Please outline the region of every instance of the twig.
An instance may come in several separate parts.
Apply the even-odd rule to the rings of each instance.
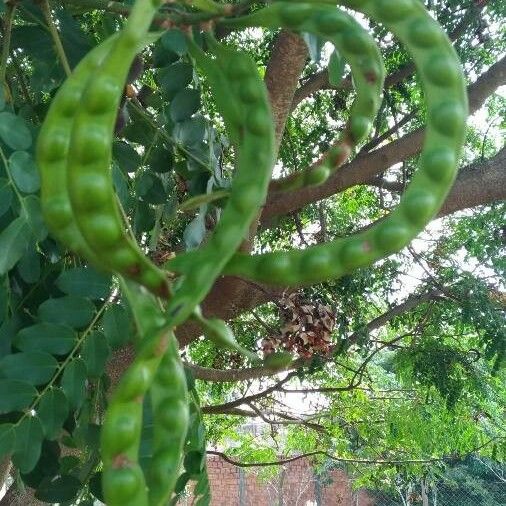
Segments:
[[[52,17],[51,10],[48,0],[43,0],[39,3],[42,11],[55,47],[55,50],[67,76],[71,75],[71,69],[67,58],[56,26],[54,22]]]
[[[19,81],[19,85],[23,96],[26,102],[31,105],[34,112],[35,118],[39,119],[38,115],[36,112],[35,104],[31,96],[29,91],[27,82],[25,77],[23,71],[17,56],[14,51],[11,56],[12,63]]]
[[[415,118],[418,113],[419,112],[415,110],[406,115],[389,129],[380,135],[374,138],[369,142],[362,147],[361,152],[368,152],[370,151],[389,138],[398,131],[401,127],[405,125],[411,120]]]
[[[7,62],[9,57],[11,37],[14,16],[17,5],[10,2],[6,4],[5,26],[3,28],[2,47],[2,51],[0,59],[0,85],[2,85],[10,98],[10,91],[6,79]]]
[[[296,228],[296,230],[300,239],[302,244],[306,246],[310,246],[309,245],[304,236],[303,228],[298,211],[292,214],[292,215]]]
[[[211,413],[239,406],[242,404],[248,404],[263,397],[264,397],[277,390],[280,390],[281,387],[297,374],[295,370],[287,375],[284,379],[278,382],[265,390],[255,394],[237,399],[229,402],[217,405],[205,406],[201,408],[203,413]]]
[[[222,452],[211,450],[205,452],[209,455],[214,455],[237,467],[262,467],[282,465],[313,456],[320,455],[325,456],[329,459],[337,462],[358,464],[375,465],[396,465],[433,463],[437,462],[460,461],[479,450],[497,440],[502,438],[497,437],[491,439],[486,443],[475,448],[463,455],[445,456],[441,457],[424,459],[411,459],[399,460],[395,459],[389,460],[379,459],[375,460],[371,459],[355,459],[338,457],[322,450],[310,452],[293,457],[275,461],[250,463],[240,462],[233,459]]]

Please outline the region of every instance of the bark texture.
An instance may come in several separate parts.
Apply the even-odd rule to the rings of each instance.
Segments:
[[[296,89],[307,58],[308,52],[305,42],[297,35],[291,32],[285,31],[281,31],[275,42],[273,50],[266,70],[265,81],[268,92],[275,125],[276,137],[278,144],[280,143],[287,119],[290,112]]]

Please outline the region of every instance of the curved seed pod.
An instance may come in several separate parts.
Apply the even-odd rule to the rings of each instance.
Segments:
[[[185,272],[168,305],[168,314],[172,324],[176,325],[188,318],[207,293],[227,262],[247,235],[250,225],[264,201],[275,157],[274,128],[265,87],[254,62],[245,54],[216,43],[209,34],[207,38],[212,56],[203,52],[193,41],[189,40],[189,50],[197,65],[205,74],[234,146],[236,155],[236,168],[231,190],[231,196],[209,241],[197,251],[182,254],[173,260],[177,266]]]
[[[138,462],[138,457],[142,427],[143,399],[154,381],[156,372],[171,342],[175,339],[172,333],[168,330],[167,321],[160,306],[152,295],[139,286],[120,278],[122,290],[129,302],[136,324],[139,336],[141,340],[136,358],[118,384],[109,404],[101,431],[101,452],[104,469],[102,479],[103,490],[108,506],[126,504],[134,506],[147,506],[149,502],[145,478]],[[185,402],[184,391],[181,398]],[[128,485],[123,485],[123,481],[127,481]]]
[[[68,172],[67,179],[71,203],[79,229],[89,248],[95,256],[99,256],[102,266],[138,282],[160,297],[168,297],[169,291],[166,275],[145,256],[136,243],[128,234],[115,198],[111,173],[109,169],[112,153],[112,141],[117,112],[131,63],[146,41],[146,35],[160,2],[147,0],[138,0],[135,4],[127,23],[100,66],[89,79],[80,103],[75,111],[67,166]]]
[[[420,160],[420,166],[397,208],[382,222],[362,233],[323,245],[314,246],[301,251],[277,252],[254,256],[237,254],[224,269],[224,273],[279,285],[295,285],[315,283],[338,277],[360,267],[370,265],[377,260],[403,248],[418,234],[433,217],[441,206],[453,182],[464,139],[466,118],[468,111],[465,84],[459,60],[449,40],[438,24],[434,21],[420,2],[416,0],[347,0],[340,3],[359,10],[384,25],[397,36],[410,52],[420,75],[427,104],[427,124],[425,140]],[[292,13],[298,8],[302,12],[307,12],[308,6],[315,10],[317,6],[306,2],[299,4],[278,3],[279,8],[289,8]]]
[[[103,425],[101,449],[104,468],[103,487],[108,505],[121,504],[163,506],[171,496],[177,478],[189,421],[189,409],[186,377],[179,353],[177,342],[162,309],[153,296],[134,283],[127,282],[120,277],[122,289],[130,304],[141,340],[136,358],[118,385],[109,405]],[[142,424],[142,401],[149,390],[152,402],[154,426],[153,453],[146,482],[138,463],[138,456]],[[138,487],[131,497],[117,490],[126,473],[136,477]]]
[[[87,258],[97,265],[101,265],[85,242],[77,226],[71,205],[67,187],[67,161],[70,142],[70,134],[74,120],[74,114],[82,99],[88,78],[100,65],[111,48],[116,36],[113,36],[95,48],[80,62],[71,75],[60,88],[53,100],[38,136],[36,155],[37,162],[41,175],[41,206],[45,221],[54,236],[73,251]]]
[[[306,186],[314,186],[322,183],[345,162],[352,152],[353,148],[365,140],[371,129],[381,103],[385,72],[382,56],[371,35],[350,15],[334,7],[323,5],[298,4],[292,5],[285,2],[271,5],[252,14],[244,17],[223,20],[224,26],[233,27],[261,26],[268,28],[284,27],[292,30],[314,34],[332,43],[350,65],[356,92],[356,97],[350,109],[350,116],[344,131],[322,158],[312,167],[271,183],[271,189],[275,191],[293,190]]]
[[[101,452],[103,464],[102,486],[107,506],[114,506],[130,505],[135,506],[148,506],[148,492],[142,470],[138,462],[138,456],[142,426],[143,399],[154,380],[155,374],[164,355],[166,347],[170,341],[175,339],[171,331],[163,330],[150,336],[140,353],[124,375],[117,386],[106,413],[101,432]],[[128,475],[133,482],[135,476],[135,488],[133,484],[127,490],[122,490],[122,481]]]
[[[224,349],[234,350],[250,360],[251,362],[256,363],[261,361],[259,357],[255,353],[240,345],[237,341],[232,330],[223,320],[215,318],[207,319],[201,316],[198,319],[199,324],[204,332],[204,336],[215,344],[215,345]]]
[[[153,410],[154,427],[153,432],[153,453],[147,475],[147,480],[149,491],[149,506],[162,506],[166,504],[172,495],[179,473],[189,422],[189,407],[186,376],[179,354],[178,343],[172,333],[169,338],[166,351],[157,372],[150,390]]]
[[[206,429],[202,419],[199,396],[195,388],[195,381],[190,371],[185,368],[186,379],[187,383],[189,412],[190,421],[184,446],[183,467],[180,472],[177,480],[175,490],[177,492],[167,504],[167,506],[177,506],[183,494],[187,484],[191,480],[195,481],[195,486],[193,487],[194,503],[202,506],[210,504],[211,495],[206,462]]]

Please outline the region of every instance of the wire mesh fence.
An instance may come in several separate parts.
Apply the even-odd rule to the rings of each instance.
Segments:
[[[372,499],[371,506],[506,506],[506,466],[476,457],[470,457],[465,461],[446,469],[444,473],[440,474],[438,479],[416,481],[407,484],[391,487],[389,491],[368,491],[368,496]],[[358,504],[356,506],[367,506]]]
[[[465,484],[451,484],[442,482],[435,485],[426,490],[414,487],[411,491],[407,492],[398,491],[396,494],[391,493],[369,491],[370,502],[363,504],[359,501],[349,506],[506,506],[506,483],[502,482],[488,483],[486,487],[470,487]]]
[[[437,475],[432,468],[427,470],[427,477],[420,479],[409,479],[399,477],[384,490],[372,489],[355,490],[353,486],[354,478],[359,477],[329,462],[328,468],[323,472],[321,468],[316,469],[311,461],[304,459],[283,466],[267,478],[259,471],[238,468],[218,458],[212,458],[207,460],[212,495],[211,506],[506,506],[506,466],[476,458],[472,458],[443,470],[440,468]],[[194,504],[195,498],[189,489],[187,496],[180,499],[179,506],[190,506]]]

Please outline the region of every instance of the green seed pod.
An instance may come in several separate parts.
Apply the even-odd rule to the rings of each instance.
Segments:
[[[454,151],[446,147],[440,147],[438,148],[429,149],[422,154],[421,159],[422,168],[429,177],[436,182],[446,184],[453,179],[454,173],[454,169],[456,165],[456,155]]]
[[[282,370],[289,366],[292,362],[293,358],[291,354],[287,352],[275,352],[265,356],[264,363],[265,367],[273,371]]]
[[[116,394],[118,402],[128,402],[132,400],[140,400],[147,390],[152,380],[153,372],[148,363],[144,362],[140,362],[132,365],[122,378]]]
[[[108,411],[108,423],[105,424],[102,432],[103,446],[109,455],[115,455],[127,452],[139,436],[140,432],[139,416],[142,406],[138,403],[114,403]]]
[[[359,238],[353,238],[344,242],[340,251],[339,258],[346,270],[351,270],[363,265],[367,265],[371,255],[372,246],[370,241]]]
[[[340,11],[336,10],[332,11],[326,12],[323,11],[318,14],[315,21],[318,30],[326,35],[332,35],[339,31],[343,31],[350,26],[349,20],[342,16]]]
[[[166,351],[151,387],[151,398],[153,410],[154,429],[153,434],[153,457],[150,462],[148,471],[149,501],[150,505],[162,506],[166,504],[170,497],[175,486],[181,461],[190,419],[186,374],[180,360],[176,338],[171,334]]]
[[[195,306],[204,298],[224,266],[247,235],[250,224],[257,215],[259,206],[265,201],[270,177],[275,158],[274,128],[265,86],[258,72],[256,64],[246,54],[238,52],[218,43],[210,34],[206,34],[205,39],[213,58],[203,52],[192,40],[188,40],[189,51],[198,66],[205,74],[216,102],[218,111],[222,116],[236,155],[234,177],[231,190],[232,197],[227,201],[218,223],[207,243],[196,252],[190,252],[179,256],[175,260],[180,272],[185,272],[180,287],[175,287],[174,295],[167,309],[172,324],[177,325],[191,315]],[[174,268],[169,260],[168,265],[170,269]],[[250,170],[254,162],[255,170]]]
[[[118,94],[122,94],[123,90],[123,85],[111,76],[105,75],[97,77],[87,88],[84,100],[84,106],[90,115],[102,115],[110,111],[111,109],[117,101]]]
[[[424,68],[428,79],[434,84],[445,87],[458,82],[459,76],[459,69],[455,66],[453,61],[447,57],[436,54],[427,63]]]
[[[413,0],[389,0],[373,1],[347,0],[339,3],[359,10],[390,29],[410,51],[421,77],[429,113],[424,145],[420,160],[420,169],[414,176],[398,207],[382,221],[359,235],[336,240],[326,245],[311,246],[302,251],[277,252],[251,256],[236,254],[226,267],[224,273],[282,286],[317,283],[367,265],[403,247],[420,232],[441,206],[455,177],[458,160],[463,146],[467,111],[467,98],[464,78],[456,53],[448,39],[420,2]],[[274,6],[281,10],[283,2],[278,2],[273,6],[260,10],[254,14],[226,22],[230,26],[266,25],[266,15],[275,13]],[[348,29],[344,35],[344,46],[351,51],[363,51],[368,44],[360,33]],[[321,8],[321,3],[336,3],[331,0],[311,1],[315,12]],[[361,120],[357,119],[358,138],[366,128],[360,125]]]
[[[297,27],[306,20],[311,14],[312,8],[310,5],[296,4],[284,4],[280,11],[280,16],[282,23],[289,27]]]
[[[147,288],[163,298],[169,293],[166,275],[147,259],[135,242],[128,236],[116,203],[111,176],[109,172],[113,129],[118,102],[121,98],[130,60],[142,46],[144,35],[156,10],[149,0],[138,0],[130,18],[137,28],[131,30],[128,23],[121,33],[112,37],[89,53],[78,66],[56,95],[39,134],[37,146],[37,161],[41,171],[41,198],[42,210],[49,229],[58,239],[99,267],[108,270],[116,271],[146,284]],[[122,259],[118,264],[113,263],[116,258]],[[135,39],[136,47],[132,49],[131,44]],[[129,261],[123,261],[129,255]]]
[[[248,104],[251,104],[262,98],[261,97],[261,91],[259,90],[258,83],[255,81],[244,80],[240,86],[239,91],[239,95],[242,100],[243,101]]]
[[[401,21],[407,17],[413,12],[414,8],[413,0],[376,0],[376,8],[377,16],[384,21],[393,22]]]
[[[327,180],[331,174],[331,170],[328,166],[324,165],[320,165],[320,166],[306,173],[306,186],[316,186],[321,184]]]
[[[145,488],[144,481],[141,470],[134,467],[122,467],[124,468],[110,469],[103,472],[102,479],[104,494],[108,501],[107,504],[123,505],[128,504],[134,504],[133,499],[142,496],[142,488]],[[141,506],[142,502],[136,503]]]
[[[272,121],[269,115],[266,114],[265,111],[258,109],[254,108],[250,111],[247,122],[247,127],[250,132],[256,135],[264,137],[269,135],[272,127]]]
[[[408,32],[410,42],[419,47],[424,48],[437,47],[443,40],[443,35],[440,29],[433,23],[427,21],[426,19],[416,18],[412,23]]]
[[[331,251],[323,249],[322,249],[316,254],[311,253],[301,258],[301,265],[303,270],[311,273],[315,273],[325,279],[330,279],[334,270],[332,265],[335,263],[335,259]]]
[[[437,197],[428,189],[414,189],[405,201],[404,214],[410,222],[417,226],[424,226],[434,215],[438,207]]]
[[[93,49],[79,64],[70,77],[66,80],[53,100],[38,136],[36,151],[36,158],[41,177],[41,201],[42,213],[50,231],[59,240],[70,247],[74,251],[85,256],[96,265],[101,264],[85,242],[74,218],[67,187],[67,179],[66,166],[70,144],[70,135],[76,110],[80,105],[88,78],[104,59],[117,37],[113,36],[102,44]]]
[[[371,128],[372,124],[369,118],[361,116],[355,116],[350,120],[349,129],[349,134],[354,144],[357,144],[366,137]]]
[[[216,345],[223,348],[237,351],[254,362],[258,362],[259,358],[253,353],[243,347],[237,342],[232,330],[224,321],[214,318],[210,319],[206,319],[202,317],[199,317],[198,321],[204,332],[206,338],[210,340]]]
[[[268,278],[272,276],[272,280],[281,277],[288,277],[293,270],[292,267],[292,263],[289,257],[281,253],[277,252],[266,258],[264,260],[258,267],[258,271],[262,272],[262,275]]]
[[[377,248],[379,248],[384,255],[393,252],[398,251],[408,243],[411,237],[411,232],[407,224],[398,219],[397,221],[389,220],[385,223],[379,226],[375,233],[376,234],[375,241]]]
[[[187,403],[186,380],[174,336],[166,327],[167,321],[156,299],[136,284],[121,279],[122,289],[130,304],[142,340],[135,360],[119,383],[108,407],[102,430],[101,450],[104,467],[103,489],[107,504],[118,506],[125,504],[133,506],[163,505],[172,492],[175,479],[168,477],[158,490],[160,501],[150,501],[143,474],[136,462],[138,458],[142,422],[143,398],[151,388],[153,415],[155,421],[154,440],[155,450],[160,443],[170,439],[175,463],[179,460],[186,433]],[[160,395],[163,401],[170,397],[170,405],[178,409],[180,414],[176,421],[180,424],[172,423],[170,427],[171,433],[167,434],[168,421],[158,414],[158,399]],[[137,493],[132,489],[130,496],[116,489],[121,486],[121,480],[117,478],[119,469],[127,468],[138,477]],[[158,384],[157,368],[164,371],[164,375],[172,378],[172,388],[167,388]],[[125,472],[128,488],[133,480],[132,476]],[[180,447],[174,445],[174,441],[180,441]],[[175,378],[179,378],[179,384],[175,383]]]

